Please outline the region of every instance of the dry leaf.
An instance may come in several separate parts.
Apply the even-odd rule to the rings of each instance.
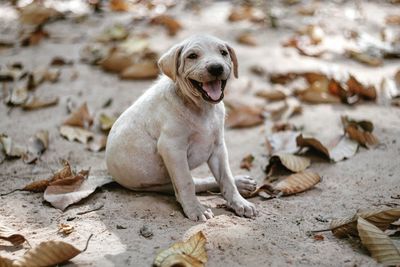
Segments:
[[[363,120],[361,121],[352,120],[347,117],[342,117],[342,121],[344,128],[345,131],[351,139],[356,141],[361,145],[368,147],[372,147],[378,145],[379,143],[378,139],[375,136],[372,132],[374,127],[373,126],[372,122]]]
[[[94,134],[91,132],[86,130],[79,127],[73,127],[64,125],[60,127],[60,134],[68,140],[71,141],[77,141],[84,144],[87,144],[90,139],[94,138]]]
[[[283,91],[275,89],[271,90],[261,90],[256,93],[256,97],[257,96],[267,99],[269,101],[278,101],[286,99],[287,96],[286,95]]]
[[[352,58],[362,63],[366,64],[370,66],[377,67],[383,65],[383,61],[382,58],[375,55],[370,54],[366,51],[361,51],[350,49],[348,49],[347,52],[347,56],[350,58]]]
[[[350,75],[350,76],[346,83],[349,91],[358,95],[368,100],[375,100],[377,96],[376,90],[375,87],[371,86],[369,86],[367,87],[362,85],[354,76]]]
[[[263,115],[263,108],[259,106],[251,105],[242,102],[224,101],[225,105],[229,108],[228,113],[226,120],[226,124],[228,127],[235,128],[250,127],[258,125],[262,123],[264,119],[262,113]]]
[[[2,225],[0,225],[0,239],[5,240],[9,242],[14,246],[17,246],[23,244],[26,240],[24,236],[15,232],[14,230]],[[0,258],[0,262],[1,264],[1,260]]]
[[[26,149],[20,145],[15,143],[11,138],[6,135],[2,134],[0,134],[0,142],[4,151],[6,156],[12,158],[16,158],[21,157],[26,153]]]
[[[64,235],[68,235],[70,234],[75,230],[73,226],[66,224],[61,223],[59,226],[58,232],[63,234]]]
[[[275,133],[269,134],[267,134],[266,143],[268,151],[269,149],[269,154],[272,154],[277,152],[286,153],[296,153],[299,149],[296,142],[297,135],[298,137],[300,133],[296,131],[280,131]]]
[[[106,146],[107,140],[107,136],[103,135],[96,135],[88,144],[86,148],[89,150],[94,152],[98,152],[104,150]]]
[[[13,263],[14,266],[52,266],[60,264],[69,260],[81,253],[82,251],[67,243],[62,241],[46,241],[41,243],[37,246],[31,249],[22,256],[22,258],[15,261]]]
[[[362,243],[370,252],[372,257],[380,263],[387,265],[400,265],[400,251],[389,237],[381,230],[361,217],[359,217],[357,221],[357,229]]]
[[[252,46],[257,46],[257,41],[254,35],[253,35],[249,33],[241,33],[236,39],[237,42],[245,45]]]
[[[55,57],[51,60],[51,61],[49,65],[52,66],[57,66],[72,65],[73,63],[73,61],[72,60],[68,60],[62,57],[58,56],[57,56]]]
[[[311,188],[321,181],[321,179],[319,175],[315,173],[307,171],[303,171],[303,172],[296,173],[289,176],[285,179],[276,184],[273,188],[276,191],[282,192],[280,193],[284,195],[289,195],[299,193],[307,190]]]
[[[23,157],[24,162],[27,163],[32,163],[36,161],[44,152],[48,147],[49,139],[49,135],[48,131],[44,130],[39,130],[34,136],[29,139],[29,143],[27,152]]]
[[[29,96],[27,87],[26,86],[19,83],[16,83],[15,87],[12,89],[11,93],[6,100],[6,103],[11,105],[15,105],[16,106],[24,104],[27,100]]]
[[[39,25],[44,23],[50,19],[54,19],[55,18],[60,17],[61,14],[59,12],[52,8],[45,7],[42,2],[38,1],[34,1],[29,4],[21,8],[20,9],[20,19],[22,23],[27,24]]]
[[[39,98],[35,96],[31,96],[22,106],[22,108],[25,110],[31,110],[38,109],[51,106],[58,104],[59,98],[57,97],[47,97]]]
[[[133,64],[131,55],[126,53],[126,52],[116,50],[112,50],[106,58],[100,62],[101,67],[106,71],[118,73],[122,72],[124,70]]]
[[[326,146],[321,143],[320,141],[315,138],[305,138],[300,134],[296,139],[297,145],[300,147],[310,147],[320,152],[328,158],[336,162],[352,157],[356,153],[358,149],[358,143],[351,140],[346,137],[341,137],[336,139],[332,141],[330,145]]]
[[[100,115],[99,120],[100,124],[100,128],[104,131],[109,131],[116,120],[118,118],[110,116],[109,116],[103,113],[101,114]]]
[[[168,31],[168,34],[171,36],[177,35],[175,34],[182,29],[182,27],[181,23],[177,20],[170,16],[165,14],[161,14],[156,16],[151,19],[150,23],[156,25],[161,25],[165,27]]]
[[[389,25],[400,25],[400,16],[398,15],[387,15],[385,19],[385,23]]]
[[[90,114],[86,102],[84,102],[78,109],[73,112],[72,113],[63,123],[63,125],[75,126],[85,128],[87,128],[91,126],[93,122],[93,118]]]
[[[159,70],[156,61],[150,60],[144,60],[144,61],[133,64],[123,70],[120,76],[123,79],[152,79],[156,78],[159,74]]]
[[[356,214],[350,217],[332,220],[330,227],[331,230],[334,235],[339,238],[347,237],[349,235],[357,236],[357,218],[361,217],[373,224],[383,231],[384,231],[388,228],[390,224],[400,219],[400,208],[394,208],[390,209],[384,208],[386,209],[370,210],[365,210],[357,212]]]
[[[28,46],[35,45],[39,44],[42,40],[49,37],[49,33],[48,32],[44,30],[42,25],[39,25],[32,31],[27,32],[23,33],[23,37],[21,39],[21,46]]]
[[[126,26],[122,25],[123,24],[116,23],[111,26],[107,27],[96,39],[97,41],[106,43],[108,42],[125,40],[128,36],[129,32]]]
[[[129,11],[129,5],[126,0],[111,0],[109,4],[109,6],[112,11],[123,12]]]
[[[0,257],[0,267],[14,267],[13,262],[11,259],[5,258],[1,256]]]
[[[302,101],[313,104],[328,103],[333,103],[331,104],[339,103],[341,102],[339,97],[330,94],[326,92],[320,92],[312,90],[306,90],[300,94],[299,97]]]
[[[84,177],[88,175],[80,173],[70,179],[65,179],[56,181],[51,183],[46,189],[44,193],[44,199],[52,204],[52,206],[61,210],[65,210],[69,205],[76,203],[85,198],[94,192],[96,188],[104,185],[113,181],[111,177],[95,177],[93,176],[86,179]]]
[[[46,179],[44,180],[35,181],[27,185],[20,190],[26,191],[37,192],[44,192],[47,187],[50,183],[50,180]]]
[[[252,166],[252,164],[255,158],[252,154],[250,154],[246,156],[241,160],[240,167],[240,168],[245,169],[249,171],[250,171],[250,170]]]
[[[204,267],[208,259],[207,254],[205,248],[206,239],[203,233],[200,231],[194,235],[184,242],[178,242],[173,245],[169,248],[165,250],[158,253],[154,261],[153,265],[158,267],[179,266]]]
[[[100,43],[90,43],[85,46],[84,46],[80,52],[80,57],[82,61],[93,65],[97,64],[106,57],[109,53],[110,49],[106,46]]]
[[[295,155],[286,153],[277,153],[270,158],[268,166],[266,168],[266,172],[269,173],[269,170],[273,167],[271,166],[279,164],[285,167],[289,170],[293,172],[297,172],[304,171],[311,163],[311,161],[307,158]]]

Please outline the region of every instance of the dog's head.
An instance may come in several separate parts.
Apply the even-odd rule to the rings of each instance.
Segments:
[[[201,96],[206,102],[217,103],[223,99],[225,86],[233,68],[234,77],[238,78],[238,65],[236,55],[233,49],[223,41],[211,36],[203,35],[196,35],[173,47],[161,57],[158,63],[162,72],[178,84],[182,94],[197,103]]]

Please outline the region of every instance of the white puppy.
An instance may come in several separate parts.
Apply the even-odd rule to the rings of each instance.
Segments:
[[[141,191],[174,192],[187,217],[192,220],[205,220],[213,217],[212,211],[202,206],[196,196],[196,192],[211,190],[218,185],[228,205],[240,216],[252,217],[256,215],[255,206],[243,198],[238,191],[247,192],[255,190],[256,184],[254,180],[245,176],[234,178],[229,167],[227,150],[224,139],[224,126],[225,110],[222,102],[225,86],[233,68],[233,74],[237,77],[237,60],[234,50],[224,42],[214,37],[201,35],[192,37],[173,47],[159,59],[159,66],[164,75],[117,119],[110,132],[106,148],[106,158],[108,171],[119,184],[131,189]],[[189,171],[206,162],[215,178],[196,179],[192,177]]]

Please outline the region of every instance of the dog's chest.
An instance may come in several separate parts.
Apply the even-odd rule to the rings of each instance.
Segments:
[[[189,144],[187,156],[190,169],[194,169],[207,161],[211,155],[214,149],[218,136],[218,129],[213,125],[208,125],[197,131],[191,134],[189,138]]]

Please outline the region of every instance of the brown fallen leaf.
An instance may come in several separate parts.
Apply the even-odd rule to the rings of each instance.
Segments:
[[[350,58],[354,59],[360,62],[361,63],[366,64],[370,66],[375,67],[382,66],[383,64],[383,60],[382,58],[375,55],[370,54],[366,51],[361,51],[352,49],[349,49],[346,51],[346,55]]]
[[[201,231],[190,237],[187,241],[182,242],[178,242],[173,245],[169,248],[158,253],[153,263],[153,265],[157,267],[176,266],[181,266],[204,267],[208,259],[207,254],[205,247],[206,239],[203,233]]]
[[[105,71],[119,73],[126,69],[128,67],[133,64],[133,60],[131,55],[123,51],[113,50],[111,50],[108,56],[101,61],[100,65]]]
[[[229,15],[228,16],[228,20],[232,22],[234,22],[249,19],[251,18],[253,12],[253,8],[252,7],[247,5],[245,5],[241,6],[232,8]]]
[[[303,157],[291,154],[285,153],[280,152],[275,154],[269,159],[269,163],[266,168],[266,173],[269,173],[270,169],[275,165],[281,165],[293,172],[299,172],[303,171],[308,167],[309,167],[311,163],[310,159]]]
[[[321,179],[319,175],[315,173],[308,171],[301,171],[303,172],[296,173],[289,176],[283,180],[279,182],[273,187],[274,191],[278,191],[279,192],[283,195],[287,195],[296,194],[307,190],[311,188],[321,181]]]
[[[43,108],[52,106],[58,104],[59,98],[50,96],[51,97],[44,97],[40,98],[35,96],[31,96],[33,97],[28,98],[28,100],[22,104],[22,108],[25,110],[31,110]]]
[[[400,16],[398,15],[387,15],[385,19],[385,23],[389,25],[400,25]]]
[[[318,139],[310,137],[311,138],[304,138],[301,134],[296,138],[296,142],[299,147],[308,147],[312,148],[321,153],[332,161],[337,162],[351,157],[357,152],[358,148],[358,144],[351,140],[346,137],[340,137],[334,140],[328,145],[323,145]]]
[[[63,122],[63,125],[75,126],[79,127],[86,128],[90,127],[93,123],[93,117],[90,115],[87,104],[85,101],[77,110],[73,111],[71,115]]]
[[[129,33],[127,26],[123,25],[119,23],[116,23],[104,29],[100,35],[96,37],[96,41],[105,43],[115,41],[120,41],[124,40],[128,37]]]
[[[372,257],[380,263],[387,265],[400,265],[400,251],[389,237],[381,230],[361,217],[357,218],[357,229],[362,243],[369,251]]]
[[[277,89],[272,89],[274,90],[261,90],[257,92],[256,91],[256,96],[264,98],[268,100],[269,101],[278,101],[286,99],[287,95],[282,91]]]
[[[160,25],[164,26],[167,30],[169,35],[171,36],[175,36],[177,32],[181,30],[182,28],[182,26],[180,22],[174,18],[170,16],[165,14],[160,14],[162,15],[157,15],[153,17],[150,21],[151,24],[156,25]]]
[[[365,86],[360,83],[354,76],[350,75],[350,76],[346,83],[347,83],[348,89],[349,91],[358,95],[368,100],[375,100],[377,96],[377,93],[375,87],[371,86]]]
[[[61,223],[58,227],[59,227],[58,232],[61,233],[66,236],[70,234],[75,231],[74,227],[68,224]]]
[[[44,130],[39,130],[34,136],[29,139],[29,143],[27,152],[23,157],[24,162],[27,163],[32,163],[36,161],[44,152],[48,147],[49,141],[49,135],[48,131]]]
[[[129,11],[129,5],[126,0],[111,0],[109,4],[109,6],[112,11],[123,12]]]
[[[13,262],[12,260],[4,257],[0,256],[0,267],[14,267]]]
[[[50,36],[48,32],[43,29],[43,25],[38,25],[33,31],[25,32],[22,37],[21,40],[21,46],[31,46],[39,44],[42,40],[49,37]]]
[[[94,138],[94,134],[91,132],[87,130],[83,129],[79,127],[75,127],[64,125],[62,126],[61,126],[59,131],[60,131],[61,136],[65,137],[68,141],[77,141],[81,143],[86,144],[93,138]]]
[[[299,95],[299,99],[305,102],[313,104],[327,103],[330,104],[340,103],[341,101],[339,97],[330,94],[326,92],[320,92],[312,90],[306,90]]]
[[[0,239],[5,240],[9,242],[14,246],[18,246],[24,243],[26,240],[24,236],[15,232],[14,230],[3,225],[0,225]],[[0,263],[1,263],[1,259],[0,258]]]
[[[55,58],[54,56],[49,64],[51,66],[59,66],[72,65],[73,63],[73,61],[72,60],[68,60],[60,56],[56,56]]]
[[[244,102],[236,101],[238,102],[232,101],[228,101],[228,98],[224,103],[228,108],[227,117],[225,122],[228,127],[233,128],[239,128],[256,126],[262,124],[264,119],[263,114],[264,109],[261,106],[251,105]]]
[[[329,228],[336,237],[341,238],[349,236],[358,236],[357,227],[357,218],[361,217],[373,224],[383,231],[385,231],[390,225],[392,223],[400,219],[400,208],[386,208],[382,209],[376,209],[359,211],[355,214],[349,217],[336,219],[332,220]]]
[[[257,41],[255,37],[255,36],[250,33],[243,33],[238,36],[237,36],[236,40],[238,43],[250,46],[257,46]]]
[[[124,69],[120,75],[121,79],[152,79],[156,78],[159,74],[159,70],[156,61],[152,60],[145,60],[131,65],[125,69]]]
[[[101,115],[100,113],[99,121],[101,130],[105,131],[109,131],[116,120],[118,118],[111,116],[109,116],[103,113]]]
[[[107,136],[103,135],[97,135],[87,144],[86,148],[90,151],[94,152],[98,152],[104,150],[106,146],[107,140]]]
[[[73,177],[66,179],[56,181],[51,183],[46,189],[44,193],[44,199],[57,209],[64,210],[69,206],[80,201],[88,196],[94,192],[96,188],[104,185],[113,181],[111,177],[108,176],[104,177],[96,177],[92,176],[87,179],[88,173],[81,172]]]
[[[0,134],[0,142],[2,145],[3,150],[6,156],[10,158],[17,158],[21,157],[26,153],[26,149],[22,146],[18,144],[15,143],[12,139],[12,138],[4,134]]]
[[[90,43],[84,46],[80,51],[80,55],[81,61],[86,62],[84,63],[95,65],[105,58],[106,58],[109,53],[110,49],[105,45],[97,42],[95,43]]]
[[[343,116],[342,118],[342,122],[344,127],[345,132],[348,134],[349,138],[356,141],[361,145],[367,147],[373,147],[379,144],[379,142],[375,135],[372,133],[373,129],[373,125],[372,122],[368,121],[358,121],[350,119],[347,117]]]
[[[46,241],[41,243],[37,246],[29,250],[19,259],[13,261],[13,266],[54,266],[65,262],[73,258],[82,252],[86,250],[86,247],[84,250],[80,250],[73,246],[65,242],[61,241]]]
[[[34,1],[29,4],[19,9],[20,13],[20,21],[25,24],[39,25],[44,23],[48,21],[49,19],[53,19],[61,17],[61,13],[60,13],[56,10],[52,8],[46,7],[42,2],[38,1]]]
[[[249,171],[250,171],[250,170],[252,166],[252,164],[255,158],[252,154],[250,154],[246,156],[241,160],[240,167],[241,169],[245,169]]]

